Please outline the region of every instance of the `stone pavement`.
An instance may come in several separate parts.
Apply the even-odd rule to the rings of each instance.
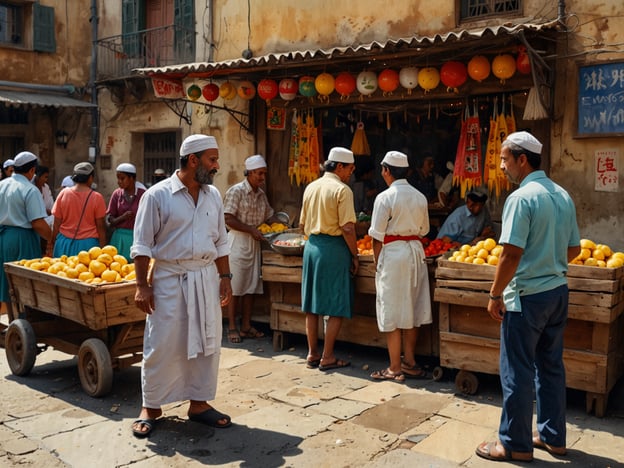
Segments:
[[[468,397],[455,394],[453,372],[449,369],[441,381],[409,380],[404,384],[370,381],[368,374],[386,365],[386,350],[339,344],[337,354],[352,361],[351,367],[325,373],[305,368],[306,345],[302,337],[294,336],[290,347],[281,352],[273,352],[270,338],[247,340],[238,346],[224,342],[216,408],[233,416],[232,428],[215,430],[186,420],[186,404],[168,405],[151,438],[139,440],[131,436],[130,425],[140,410],[140,364],[116,373],[112,393],[100,400],[86,396],[79,383],[75,357],[49,349],[39,355],[32,373],[25,378],[11,375],[4,356],[0,356],[0,466],[90,467],[145,467],[232,466],[268,468],[273,467],[358,467],[365,468],[509,466],[513,463],[490,463],[475,456],[474,450],[478,442],[495,439],[500,411],[500,389],[497,377],[480,375],[479,393]],[[536,449],[532,466],[611,467],[624,465],[624,392],[621,383],[612,393],[607,417],[600,419],[584,413],[584,394],[569,390],[568,419],[568,457],[556,458]]]

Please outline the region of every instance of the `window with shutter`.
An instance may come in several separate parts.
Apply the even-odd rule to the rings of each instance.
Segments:
[[[55,27],[54,7],[43,6],[38,3],[34,3],[33,6],[33,50],[41,52],[56,52]]]
[[[138,32],[145,29],[145,7],[144,0],[123,0],[122,5],[122,43],[124,53],[129,57],[141,57],[144,53],[144,47],[141,34]]]
[[[498,16],[504,16],[508,14],[516,14],[521,12],[521,0],[460,0],[460,20],[480,19],[485,17]]]
[[[174,40],[176,56],[180,62],[195,61],[195,27],[194,0],[175,0],[174,9],[174,24],[177,26]]]
[[[0,44],[15,45],[22,45],[24,41],[24,7],[4,2],[0,2]]]

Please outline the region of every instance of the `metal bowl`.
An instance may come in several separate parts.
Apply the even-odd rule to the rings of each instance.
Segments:
[[[305,240],[304,235],[300,232],[287,232],[279,234],[273,238],[270,244],[271,247],[274,251],[283,255],[289,255],[302,256],[305,244]],[[299,241],[299,245],[290,246],[284,245],[276,245],[275,242],[280,241],[288,241],[293,240]]]
[[[288,226],[290,226],[290,217],[287,212],[280,211],[275,214],[275,217],[282,223]]]

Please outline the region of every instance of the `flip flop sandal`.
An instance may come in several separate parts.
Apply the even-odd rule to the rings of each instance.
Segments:
[[[403,372],[399,372],[395,373],[386,368],[386,369],[381,370],[373,372],[370,376],[374,380],[379,381],[388,380],[398,382],[405,382],[405,376]]]
[[[427,379],[427,372],[416,364],[410,366],[404,363],[401,363],[401,369],[404,374],[406,378],[413,379]]]
[[[200,413],[188,415],[189,420],[200,423],[208,425],[215,428],[226,428],[231,426],[231,418],[227,415],[218,411],[214,408],[211,408]],[[228,421],[224,424],[218,422],[224,419]]]
[[[341,368],[347,367],[351,364],[350,363],[349,361],[345,361],[341,359],[336,359],[333,363],[327,364],[326,365],[320,364],[318,365],[319,370],[324,371]]]
[[[259,331],[253,327],[250,327],[247,331],[240,330],[239,334],[241,338],[256,339],[261,338],[265,336],[264,333]]]
[[[237,344],[241,343],[242,341],[241,335],[239,334],[238,330],[228,330],[228,339],[230,343]]]
[[[567,451],[565,447],[557,446],[553,446],[547,443],[542,440],[537,432],[533,432],[533,447],[541,449],[546,451],[550,454],[556,456],[565,456]]]
[[[313,360],[307,360],[306,363],[306,367],[310,369],[314,369],[319,367],[320,363],[320,359],[315,359]]]
[[[152,432],[156,423],[156,420],[152,418],[147,418],[143,419],[138,419],[133,422],[131,428],[133,435],[138,438],[145,438],[149,436]],[[144,431],[139,430],[134,427],[138,423],[139,427],[143,426],[147,429]]]
[[[484,442],[478,445],[475,451],[476,455],[482,458],[493,461],[511,461],[530,462],[533,460],[533,456],[531,452],[508,452],[501,444],[502,452],[498,450],[499,444],[498,440],[491,442]]]

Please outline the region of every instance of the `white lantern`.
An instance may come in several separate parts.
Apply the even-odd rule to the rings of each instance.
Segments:
[[[415,67],[406,67],[401,69],[399,73],[399,81],[402,87],[406,88],[408,94],[411,94],[413,89],[415,89],[418,85],[418,69]]]
[[[377,89],[378,85],[377,77],[375,73],[371,71],[362,71],[357,77],[356,82],[357,90],[363,95],[370,95],[374,93]]]

